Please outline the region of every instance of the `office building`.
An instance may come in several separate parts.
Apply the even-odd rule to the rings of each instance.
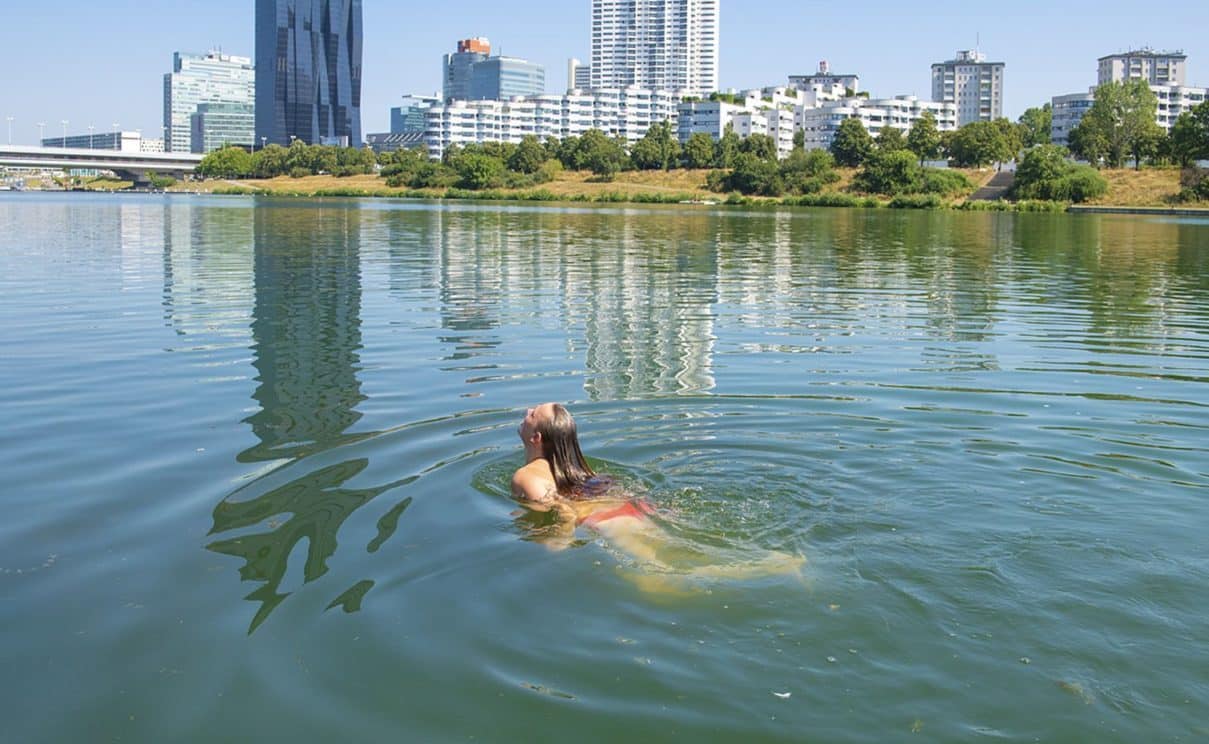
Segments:
[[[789,77],[789,83],[790,87],[807,90],[817,86],[830,87],[838,85],[851,95],[858,93],[860,89],[860,80],[859,75],[831,73],[828,61],[824,60],[819,62],[817,72],[809,75],[794,75]]]
[[[1098,76],[1097,85],[1137,79],[1144,80],[1152,86],[1184,86],[1186,82],[1186,55],[1180,51],[1158,51],[1147,48],[1101,57],[1098,61]]]
[[[492,56],[470,65],[470,91],[469,100],[506,100],[514,97],[541,95],[545,93],[545,72],[543,66],[523,59],[501,56]]]
[[[974,50],[958,51],[955,59],[932,64],[932,99],[939,102],[954,103],[957,108],[959,126],[978,121],[991,121],[1003,116],[1003,101],[1004,63],[986,61],[986,56]]]
[[[192,153],[208,153],[229,145],[240,146],[250,150],[254,147],[255,116],[253,106],[248,104],[204,103],[199,105],[191,118],[191,131]]]
[[[719,77],[719,0],[592,0],[592,17],[590,74],[591,88],[624,88],[630,86],[652,90],[669,90],[681,95],[704,95],[717,90]]]
[[[483,36],[458,41],[455,53],[444,55],[442,76],[444,101],[449,102],[455,100],[471,100],[471,78],[473,66],[489,57],[491,48],[489,40]]]
[[[403,96],[402,106],[391,108],[391,134],[400,134],[410,132],[423,132],[425,123],[425,112],[427,108],[441,103],[442,99],[437,94],[432,96],[412,95]]]
[[[170,152],[195,152],[191,139],[191,118],[201,103],[253,106],[255,101],[255,76],[252,59],[224,54],[218,51],[211,51],[204,55],[175,53],[173,59],[173,71],[164,75],[163,120],[166,150]]]
[[[110,150],[131,153],[142,152],[142,138],[140,133],[136,131],[109,131],[105,132],[95,131],[91,133],[70,135],[66,137],[44,138],[40,140],[42,147],[51,148]]]
[[[796,127],[804,132],[806,149],[829,148],[841,123],[847,118],[857,118],[874,138],[885,128],[897,129],[904,135],[908,134],[912,126],[926,114],[931,112],[939,132],[955,131],[959,126],[958,108],[955,103],[927,101],[908,95],[901,95],[886,99],[873,99],[861,97],[850,97],[839,100],[821,102],[818,106],[797,111]]]
[[[256,0],[256,71],[255,100],[256,140],[288,146],[295,137],[309,144],[333,144],[358,147],[361,143],[362,0]]]
[[[591,68],[575,58],[568,59],[567,78],[567,90],[588,90],[591,86]]]

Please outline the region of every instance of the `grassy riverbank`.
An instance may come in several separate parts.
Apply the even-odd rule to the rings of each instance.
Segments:
[[[1018,209],[1051,211],[1065,205],[1032,203],[966,202],[965,195],[950,200],[933,197],[887,198],[849,193],[855,169],[838,169],[841,179],[818,194],[781,199],[720,194],[706,189],[707,170],[676,170],[668,171],[631,171],[619,173],[612,181],[602,181],[585,171],[563,171],[552,181],[533,188],[474,191],[452,188],[409,189],[388,187],[384,179],[376,175],[284,177],[233,181],[215,180],[177,184],[174,190],[227,194],[260,194],[308,197],[339,196],[474,199],[562,202],[626,203],[679,203],[798,204],[803,205],[926,208],[956,208],[1001,210]],[[1179,173],[1176,169],[1101,170],[1110,187],[1105,195],[1088,203],[1100,206],[1197,207],[1178,204]],[[954,169],[966,175],[975,191],[994,176],[993,169]]]

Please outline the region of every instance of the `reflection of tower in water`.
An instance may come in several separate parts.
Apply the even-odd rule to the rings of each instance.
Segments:
[[[361,417],[355,408],[363,399],[357,374],[361,344],[360,320],[359,211],[351,209],[326,210],[256,209],[255,222],[255,303],[252,330],[258,386],[253,396],[261,409],[248,419],[259,443],[241,454],[240,461],[253,462],[297,457],[341,443],[346,430]]]
[[[262,603],[250,626],[253,631],[288,594],[278,592],[291,552],[306,538],[303,582],[313,581],[327,572],[326,560],[336,551],[338,530],[353,512],[398,483],[359,489],[344,488],[345,483],[366,469],[368,461],[361,457],[308,469],[305,457],[369,435],[347,433],[360,417],[355,407],[364,399],[357,375],[361,345],[360,320],[359,212],[353,208],[336,210],[256,208],[254,220],[255,301],[252,328],[258,386],[253,395],[260,409],[247,419],[258,441],[238,456],[241,462],[262,462],[288,459],[295,475],[286,483],[275,472],[242,486],[215,507],[211,535],[253,527],[264,531],[241,534],[209,544],[209,550],[244,558],[241,579],[264,583],[247,597]]]

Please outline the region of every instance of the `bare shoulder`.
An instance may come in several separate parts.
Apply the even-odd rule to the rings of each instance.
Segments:
[[[552,502],[556,495],[555,483],[549,471],[549,467],[534,467],[546,465],[535,461],[519,469],[514,473],[511,485],[514,498],[536,502]]]

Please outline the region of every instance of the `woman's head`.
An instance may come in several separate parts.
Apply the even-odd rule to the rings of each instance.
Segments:
[[[519,431],[527,449],[532,448],[548,462],[554,477],[556,487],[560,494],[571,495],[594,474],[583,455],[578,440],[575,421],[569,411],[562,405],[555,403],[544,403],[527,410]]]

